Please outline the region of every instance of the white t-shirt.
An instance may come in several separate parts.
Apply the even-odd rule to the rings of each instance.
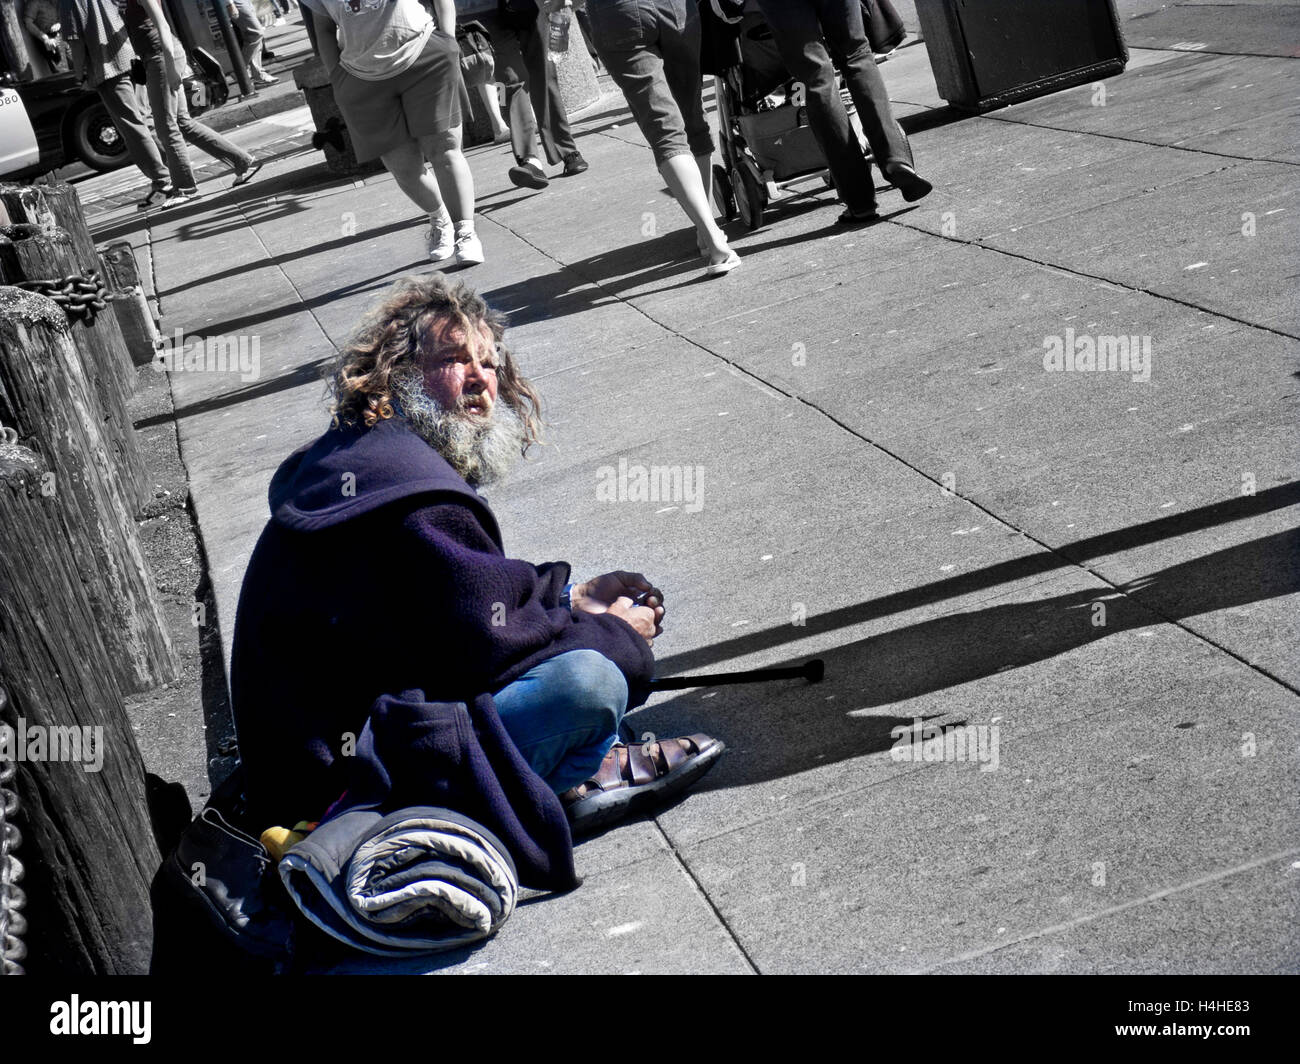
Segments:
[[[302,0],[306,5],[331,19],[338,26],[341,45],[341,63],[347,71],[364,80],[381,80],[398,75],[414,64],[435,28],[434,20],[418,0]]]

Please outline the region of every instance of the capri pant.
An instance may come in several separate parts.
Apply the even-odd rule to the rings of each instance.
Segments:
[[[715,146],[702,101],[701,30],[696,0],[589,0],[588,6],[593,42],[603,62],[625,97],[640,130],[651,147],[657,165],[676,155],[711,155]]]

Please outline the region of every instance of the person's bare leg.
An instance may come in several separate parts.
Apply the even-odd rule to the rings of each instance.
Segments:
[[[695,156],[695,160],[699,170],[705,193],[705,201],[710,204],[712,210],[712,185],[713,181],[712,164],[712,155],[705,155]]]
[[[490,82],[479,83],[475,88],[481,98],[492,125],[494,141],[499,141],[509,137],[510,128],[501,117],[500,102],[496,83]]]
[[[704,156],[694,156],[704,186],[705,202],[709,204],[710,210],[716,219],[712,197],[713,188],[712,155]],[[708,247],[702,237],[697,232],[697,244],[702,255],[709,255]]]
[[[707,253],[711,265],[722,264],[732,255],[726,236],[717,225],[695,158],[689,155],[683,154],[670,157],[659,166],[660,173],[671,191],[696,228],[701,251]]]
[[[432,165],[439,189],[455,222],[473,221],[475,204],[472,174],[461,149],[461,127],[457,126],[445,132],[422,137],[419,144]]]
[[[425,167],[425,159],[420,147],[416,142],[412,141],[381,156],[381,160],[402,191],[423,210],[434,216],[440,215],[443,209],[443,202],[438,183]]]

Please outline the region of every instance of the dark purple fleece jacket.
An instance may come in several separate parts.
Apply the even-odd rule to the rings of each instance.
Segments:
[[[234,715],[252,815],[267,826],[319,819],[352,783],[348,754],[381,696],[418,690],[426,703],[465,703],[454,716],[475,721],[472,729],[462,728],[466,758],[476,759],[479,794],[465,794],[465,805],[501,804],[500,794],[534,809],[496,809],[494,818],[546,825],[539,847],[546,850],[556,818],[564,826],[558,800],[518,757],[483,756],[499,747],[500,723],[490,696],[548,658],[571,650],[594,649],[614,662],[628,679],[631,707],[646,699],[654,661],[646,642],[619,617],[570,611],[558,602],[571,570],[565,562],[536,565],[505,557],[497,524],[485,501],[403,421],[394,418],[369,429],[332,429],[285,460],[271,481],[271,516],[248,565],[238,607],[230,668]],[[500,778],[497,797],[481,794],[484,766]],[[452,805],[456,798],[441,780],[437,804]]]

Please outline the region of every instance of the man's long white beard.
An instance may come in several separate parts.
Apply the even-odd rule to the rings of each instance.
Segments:
[[[422,375],[411,367],[393,372],[391,379],[393,397],[415,432],[431,446],[472,486],[491,486],[502,481],[522,454],[524,430],[521,421],[506,402],[493,402],[490,415],[483,417],[466,414],[462,405],[454,410],[445,410],[425,392]]]

